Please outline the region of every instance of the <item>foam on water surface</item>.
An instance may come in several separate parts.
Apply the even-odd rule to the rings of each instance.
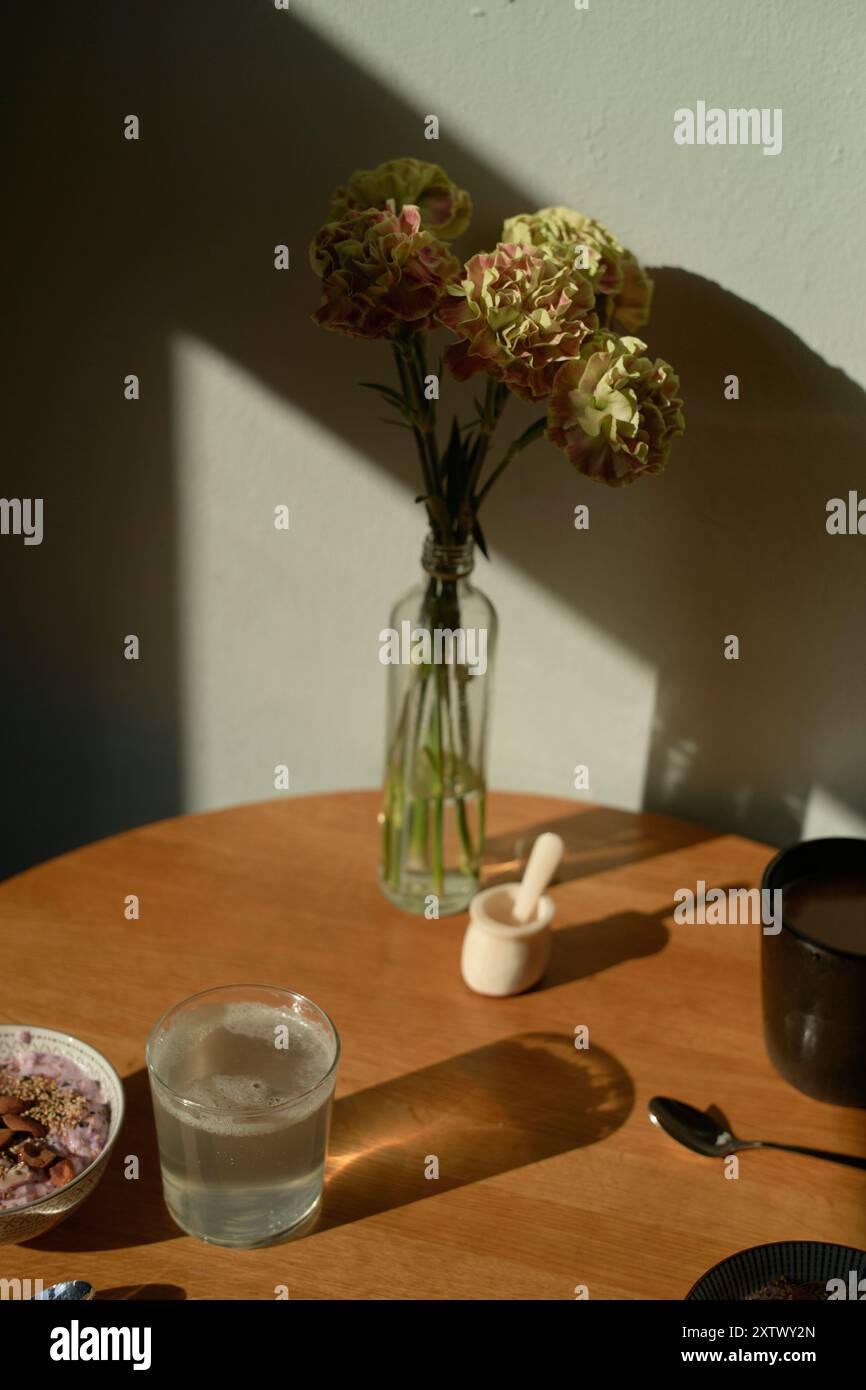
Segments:
[[[163,1103],[183,1116],[184,1121],[220,1133],[240,1135],[266,1132],[297,1121],[321,1102],[321,1097],[294,1100],[315,1087],[328,1071],[334,1054],[329,1039],[291,1011],[259,1003],[208,1004],[160,1040],[156,1060],[157,1070],[170,1087],[193,1104],[163,1096]]]

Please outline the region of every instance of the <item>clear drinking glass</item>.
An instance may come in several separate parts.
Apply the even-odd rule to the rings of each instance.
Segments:
[[[321,1199],[328,1132],[340,1047],[337,1030],[322,1009],[300,994],[269,986],[226,986],[199,993],[169,1008],[152,1028],[146,1048],[166,1205],[180,1228],[209,1243],[246,1248],[267,1244],[298,1232],[316,1213]]]

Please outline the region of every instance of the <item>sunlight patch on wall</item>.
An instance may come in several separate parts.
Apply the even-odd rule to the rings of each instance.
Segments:
[[[813,788],[809,797],[804,820],[802,839],[819,838],[825,836],[837,836],[866,837],[866,814],[844,803],[818,784]]]
[[[289,766],[291,793],[377,783],[383,722],[384,672],[377,659],[377,634],[394,593],[382,571],[384,537],[406,537],[403,576],[412,575],[418,559],[404,489],[337,436],[204,342],[179,335],[171,348],[176,417],[179,645],[186,807],[198,809],[274,796],[274,765]],[[289,531],[275,529],[275,507],[289,507]]]

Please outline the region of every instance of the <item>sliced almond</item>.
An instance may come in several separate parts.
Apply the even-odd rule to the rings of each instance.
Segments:
[[[39,1122],[27,1116],[9,1112],[1,1114],[4,1125],[16,1132],[24,1132],[32,1134],[37,1137],[44,1137],[47,1133],[46,1127]]]
[[[31,1103],[18,1097],[4,1095],[0,1097],[0,1114],[6,1114],[15,1115],[19,1114]]]
[[[52,1166],[49,1170],[49,1176],[52,1183],[55,1187],[61,1187],[70,1181],[75,1175],[75,1170],[70,1160],[66,1158],[60,1158]]]

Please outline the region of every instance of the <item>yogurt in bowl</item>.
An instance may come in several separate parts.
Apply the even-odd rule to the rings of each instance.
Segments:
[[[0,1242],[26,1240],[49,1229],[83,1201],[104,1174],[108,1156],[119,1131],[123,1113],[123,1089],[116,1072],[99,1052],[74,1037],[47,1029],[29,1029],[0,1025]]]

